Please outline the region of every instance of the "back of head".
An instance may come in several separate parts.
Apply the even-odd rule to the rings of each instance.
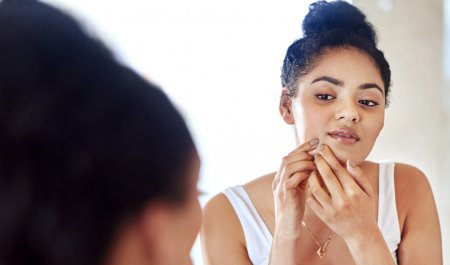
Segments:
[[[372,25],[366,19],[365,15],[356,7],[346,2],[341,0],[329,2],[321,0],[311,4],[308,13],[304,19],[302,24],[303,32],[303,37],[292,44],[288,49],[283,63],[281,79],[282,81],[282,86],[287,88],[289,92],[289,96],[295,96],[297,92],[298,79],[310,71],[314,66],[315,61],[329,49],[345,47],[355,48],[367,54],[374,62],[378,68],[385,87],[385,91],[386,101],[388,101],[388,95],[390,84],[390,67],[383,54],[377,47],[377,37]]]
[[[144,80],[134,72],[117,62],[105,46],[85,33],[77,22],[59,10],[40,2],[28,0],[5,0],[0,3],[0,241],[0,264],[99,264],[117,227],[126,218],[137,214],[149,201],[159,199],[182,204],[186,188],[186,176],[181,172],[194,148],[191,137],[182,118],[162,91]]]

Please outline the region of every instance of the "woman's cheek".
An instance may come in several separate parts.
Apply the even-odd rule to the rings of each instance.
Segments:
[[[312,113],[307,113],[307,115],[305,115],[305,120],[304,133],[305,137],[304,141],[307,141],[313,138],[319,138],[322,142],[323,138],[326,133],[325,128],[326,128],[322,115],[316,112],[310,112]]]

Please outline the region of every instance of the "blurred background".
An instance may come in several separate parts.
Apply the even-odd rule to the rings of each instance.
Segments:
[[[303,0],[256,1],[176,0],[155,1],[45,0],[64,9],[76,17],[95,35],[99,36],[115,53],[118,58],[163,88],[169,95],[183,114],[193,134],[202,158],[202,170],[199,188],[206,193],[201,198],[202,203],[228,186],[244,183],[263,174],[276,170],[282,157],[294,148],[293,130],[283,123],[278,113],[278,102],[280,94],[280,68],[287,47],[301,35],[301,22],[311,1]],[[450,264],[450,161],[450,0],[349,0],[364,11],[379,33],[379,44],[391,65],[393,82],[391,104],[387,110],[385,127],[370,157],[373,161],[389,159],[415,165],[429,177],[437,202],[443,237],[444,264]],[[195,264],[202,264],[198,241],[192,252]]]

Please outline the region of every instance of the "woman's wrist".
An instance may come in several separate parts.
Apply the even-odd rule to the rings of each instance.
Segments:
[[[362,251],[366,248],[370,248],[370,247],[379,243],[385,244],[385,242],[382,234],[377,225],[368,229],[365,229],[363,232],[359,233],[354,233],[350,235],[347,237],[343,237],[344,240],[350,251]]]
[[[302,229],[301,222],[295,223],[293,223],[291,219],[287,222],[278,222],[275,229],[274,234],[274,241],[275,239],[288,242],[291,241],[298,241],[301,235],[302,231]]]
[[[270,257],[269,262],[270,265],[274,264],[293,265],[295,264],[296,247],[300,237],[291,237],[279,234],[275,234],[273,238]]]
[[[367,234],[363,236],[357,236],[345,238],[344,239],[356,265],[396,265],[392,256],[380,230],[377,227],[371,231],[367,231]]]
[[[289,230],[282,231],[278,231],[276,230],[273,237],[273,241],[275,241],[283,243],[283,244],[288,243],[297,243],[300,238],[301,233],[301,229],[300,231],[287,231]]]

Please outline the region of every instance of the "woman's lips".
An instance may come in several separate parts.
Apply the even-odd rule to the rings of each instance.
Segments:
[[[345,144],[352,144],[360,140],[360,138],[357,133],[352,130],[348,128],[340,128],[342,129],[335,130],[331,132],[328,133],[329,136],[338,141]]]

